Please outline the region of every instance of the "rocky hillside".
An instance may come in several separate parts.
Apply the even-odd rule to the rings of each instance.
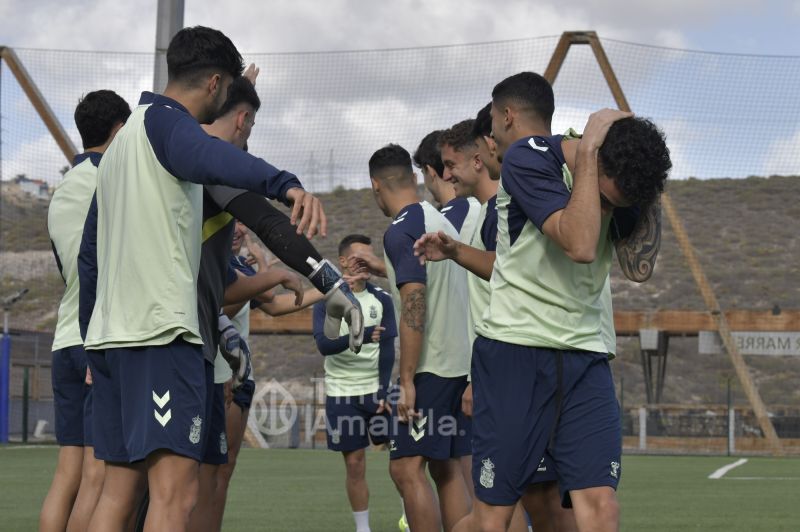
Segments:
[[[800,309],[800,177],[773,177],[764,178],[673,181],[668,190],[723,308],[767,310],[777,305],[784,309]],[[61,281],[50,254],[46,230],[46,205],[37,201],[28,205],[1,203],[0,219],[0,295],[26,285],[32,291],[14,312],[12,327],[42,330],[51,329],[55,322],[55,309],[61,293]],[[639,286],[624,279],[616,266],[612,274],[615,309],[626,310],[681,309],[703,310],[703,303],[669,225],[665,220],[662,248],[655,273],[649,282]],[[730,365],[725,356],[697,355],[697,340],[693,338],[672,340],[665,400],[671,402],[723,402]],[[388,221],[376,207],[370,190],[339,190],[321,196],[329,221],[329,236],[314,241],[324,256],[334,257],[339,239],[356,231],[372,237],[378,249]],[[258,374],[283,380],[304,380],[322,372],[322,361],[309,337],[291,336],[254,337],[254,352],[259,354]],[[788,359],[752,359],[748,359],[768,401],[800,405],[800,391],[796,385],[800,361]],[[624,381],[626,401],[640,401],[644,390],[636,342],[622,339],[615,371]]]

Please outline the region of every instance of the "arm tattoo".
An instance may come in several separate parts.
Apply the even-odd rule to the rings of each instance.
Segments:
[[[661,242],[661,209],[660,200],[657,200],[643,212],[630,236],[615,243],[619,264],[625,276],[630,280],[641,283],[649,279],[654,269]]]
[[[405,325],[417,332],[424,333],[426,311],[425,292],[425,288],[421,287],[411,291],[404,297],[402,307],[402,318]]]

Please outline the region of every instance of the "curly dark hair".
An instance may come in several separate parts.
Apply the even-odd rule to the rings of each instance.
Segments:
[[[475,119],[466,119],[452,126],[451,128],[444,131],[439,138],[438,146],[440,150],[446,145],[450,145],[455,151],[461,151],[466,148],[478,149],[476,141],[478,137],[473,132]]]
[[[128,103],[113,91],[109,90],[97,90],[84,95],[75,108],[74,119],[82,140],[83,148],[87,149],[100,146],[107,142],[111,134],[112,129],[119,123],[125,123],[131,113]]]
[[[599,151],[599,162],[604,173],[613,180],[625,199],[637,206],[644,207],[652,203],[663,190],[669,171],[672,166],[669,149],[666,144],[664,133],[650,120],[638,117],[629,117],[617,121],[612,124]]]

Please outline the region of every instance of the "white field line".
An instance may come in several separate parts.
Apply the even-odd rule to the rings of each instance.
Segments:
[[[724,466],[718,469],[712,473],[707,477],[710,479],[720,479],[727,473],[733,469],[742,465],[743,465],[749,461],[743,458]]]
[[[762,480],[773,480],[800,481],[800,477],[725,477],[724,480],[745,480],[749,481]]]
[[[7,450],[12,450],[35,449],[42,449],[57,448],[60,446],[53,444],[48,444],[26,445],[20,445],[12,444],[5,446],[0,446],[0,451]]]

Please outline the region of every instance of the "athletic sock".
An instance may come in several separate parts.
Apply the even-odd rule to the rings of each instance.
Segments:
[[[363,511],[357,512],[353,512],[353,517],[355,521],[356,527],[356,532],[370,532],[369,521],[369,509]]]
[[[403,512],[399,521],[399,528],[401,532],[410,532],[410,528],[408,526],[408,522],[405,511],[404,502],[401,496],[400,500],[401,508]]]

